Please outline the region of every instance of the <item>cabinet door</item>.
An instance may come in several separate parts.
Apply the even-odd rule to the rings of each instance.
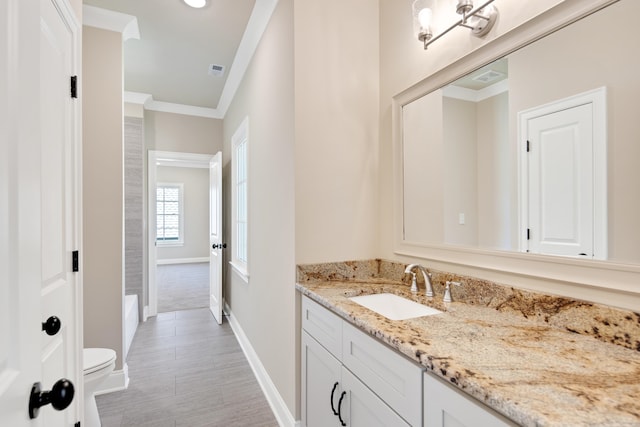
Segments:
[[[340,404],[340,415],[346,426],[353,427],[392,427],[399,426],[406,427],[410,425],[406,422],[358,379],[347,369],[342,367],[342,383],[343,387],[346,392]]]
[[[340,382],[341,370],[341,363],[334,357],[312,337],[303,330],[302,335],[302,389],[301,393],[302,397],[301,407],[302,411],[302,426],[311,427],[331,427],[340,425],[338,418],[334,413],[338,408],[338,402],[343,389]]]
[[[424,427],[499,427],[516,426],[478,401],[468,396],[429,374],[425,374],[424,390]]]
[[[343,330],[342,363],[390,407],[413,426],[420,426],[423,418],[422,410],[423,374],[422,368],[392,350],[370,336],[351,325],[344,323]]]

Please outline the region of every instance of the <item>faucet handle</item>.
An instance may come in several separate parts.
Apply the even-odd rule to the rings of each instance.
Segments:
[[[461,286],[461,282],[451,281],[446,281],[446,286],[444,295],[443,300],[443,302],[452,302],[451,294],[450,285]]]
[[[416,274],[415,272],[411,272],[412,276],[412,282],[410,291],[413,293],[417,293],[418,289],[417,288],[417,281]]]

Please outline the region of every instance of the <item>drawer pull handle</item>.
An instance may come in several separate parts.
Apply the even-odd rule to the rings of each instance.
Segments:
[[[338,409],[338,414],[337,414],[342,426],[345,427],[348,425],[342,420],[341,415],[341,406],[344,398],[346,394],[346,391],[343,391],[339,400]]]
[[[331,407],[332,410],[334,415],[338,415],[338,412],[335,410],[333,402],[334,400],[334,394],[336,389],[338,385],[338,382],[335,382],[335,383],[332,390],[330,399]]]

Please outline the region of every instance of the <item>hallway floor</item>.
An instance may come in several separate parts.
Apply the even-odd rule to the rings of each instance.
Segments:
[[[209,303],[209,262],[205,263],[196,263],[180,264],[158,265],[156,272],[156,278],[158,297],[158,313],[163,313],[181,310],[208,307]]]
[[[226,319],[223,325],[217,325],[208,308],[163,313],[139,325],[128,358],[130,382],[127,390],[96,396],[103,427],[126,426],[172,427],[254,426],[274,427],[278,424]]]

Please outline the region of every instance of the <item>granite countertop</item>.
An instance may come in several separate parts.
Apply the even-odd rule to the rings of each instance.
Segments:
[[[373,275],[364,279],[343,279],[335,275],[328,280],[319,277],[301,280],[299,275],[297,290],[431,371],[515,422],[525,426],[640,426],[640,351],[634,348],[636,336],[627,333],[611,333],[609,338],[595,326],[584,335],[568,327],[557,327],[549,318],[554,316],[532,312],[523,316],[522,310],[503,310],[504,301],[497,304],[475,304],[455,301],[457,288],[452,290],[454,303],[442,303],[442,288],[435,284],[436,297],[425,297],[423,285],[417,295],[411,293],[407,283]],[[392,321],[351,301],[349,297],[383,292],[393,293],[440,310],[445,313],[401,321]],[[617,321],[613,313],[603,320],[602,309],[591,304],[573,305],[573,310],[600,310],[595,317],[602,324],[629,322],[626,330],[640,329],[640,314],[621,313],[622,321]],[[619,339],[630,343],[626,346],[611,344]],[[562,305],[567,305],[566,299],[558,298]]]

